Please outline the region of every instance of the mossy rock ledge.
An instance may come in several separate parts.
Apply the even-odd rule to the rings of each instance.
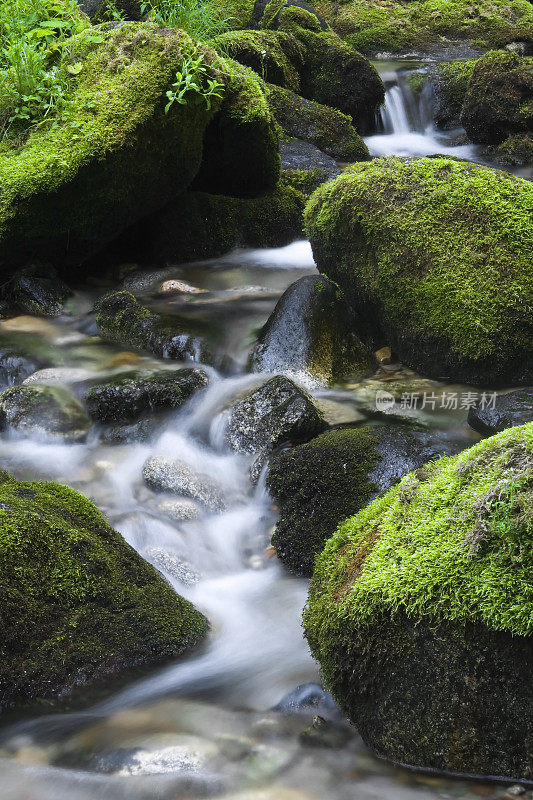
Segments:
[[[109,680],[181,655],[204,637],[208,627],[206,619],[188,602],[172,591],[152,566],[145,562],[105,520],[96,507],[87,499],[68,487],[53,483],[18,481],[0,472],[0,553],[2,600],[0,615],[0,712],[45,701],[66,701],[87,685],[103,685]]]
[[[451,458],[445,457],[405,476],[400,483],[340,526],[318,559],[304,616],[305,632],[314,656],[319,660],[326,685],[375,753],[400,764],[452,773],[526,780],[533,779],[533,582],[533,423],[504,431]]]
[[[338,284],[352,308],[357,332],[374,349],[387,341],[403,363],[429,376],[475,384],[505,385],[533,383],[533,274],[529,265],[533,243],[533,185],[527,181],[499,171],[440,156],[410,161],[393,157],[353,165],[339,178],[318,188],[306,206],[305,221],[318,269]]]

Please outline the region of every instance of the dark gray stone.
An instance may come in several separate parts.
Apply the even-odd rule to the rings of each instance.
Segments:
[[[479,402],[475,407],[469,409],[468,422],[473,429],[483,434],[492,435],[510,427],[519,426],[533,421],[533,387],[497,396],[494,409],[485,404],[483,408]]]
[[[0,428],[15,430],[22,434],[48,441],[60,441],[71,443],[84,441],[90,427],[90,422],[78,400],[64,387],[34,384],[10,387],[0,395]]]

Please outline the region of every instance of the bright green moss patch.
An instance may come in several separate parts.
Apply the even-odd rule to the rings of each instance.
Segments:
[[[108,525],[96,507],[87,499],[67,487],[52,483],[26,483],[15,481],[3,472],[0,485],[0,563],[2,604],[0,610],[0,686],[1,710],[43,698],[68,697],[78,686],[98,682],[136,667],[152,664],[180,655],[204,636],[207,630],[207,621],[191,605],[173,592],[149,565],[129,547],[121,536]]]
[[[473,4],[468,0],[414,0],[404,3],[391,0],[353,0],[339,5],[325,2],[318,3],[317,8],[339,34],[362,53],[373,53],[381,51],[396,52],[412,49],[424,51],[446,44],[446,40],[472,40],[478,48],[499,47],[516,40],[531,41],[533,34],[533,9],[528,0],[481,0]]]
[[[522,636],[533,634],[533,584],[531,580],[533,561],[533,423],[502,432],[451,458],[443,458],[404,477],[402,482],[341,525],[318,560],[303,621],[309,636],[327,649],[329,633],[351,626],[363,627],[380,618],[402,613],[414,620],[427,618],[438,621],[480,622],[494,630],[503,630]],[[327,655],[322,664],[327,671]]]
[[[533,275],[529,266],[533,244],[533,184],[506,173],[447,158],[439,157],[407,161],[393,157],[354,165],[334,181],[319,188],[311,198],[305,211],[306,225],[319,269],[339,284],[353,308],[374,328],[373,336],[385,335],[405,362],[435,376],[449,375],[473,382],[527,382],[533,375]]]

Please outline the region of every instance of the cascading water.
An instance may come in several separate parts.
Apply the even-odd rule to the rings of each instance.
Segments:
[[[444,132],[436,130],[433,120],[433,94],[430,82],[426,80],[423,70],[409,70],[402,68],[392,71],[388,68],[381,75],[386,88],[385,102],[380,112],[377,124],[378,133],[364,138],[371,153],[375,157],[387,155],[410,156],[420,156],[438,154],[447,154],[466,159],[480,161],[479,148],[473,145],[453,144],[461,139],[462,129]],[[412,85],[417,88],[414,92]]]

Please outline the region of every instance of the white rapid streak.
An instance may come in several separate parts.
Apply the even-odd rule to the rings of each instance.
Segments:
[[[385,104],[381,112],[381,116],[384,132],[388,134],[392,133],[396,135],[409,132],[411,128],[409,122],[402,92],[399,85],[395,85],[387,90],[385,98]]]

